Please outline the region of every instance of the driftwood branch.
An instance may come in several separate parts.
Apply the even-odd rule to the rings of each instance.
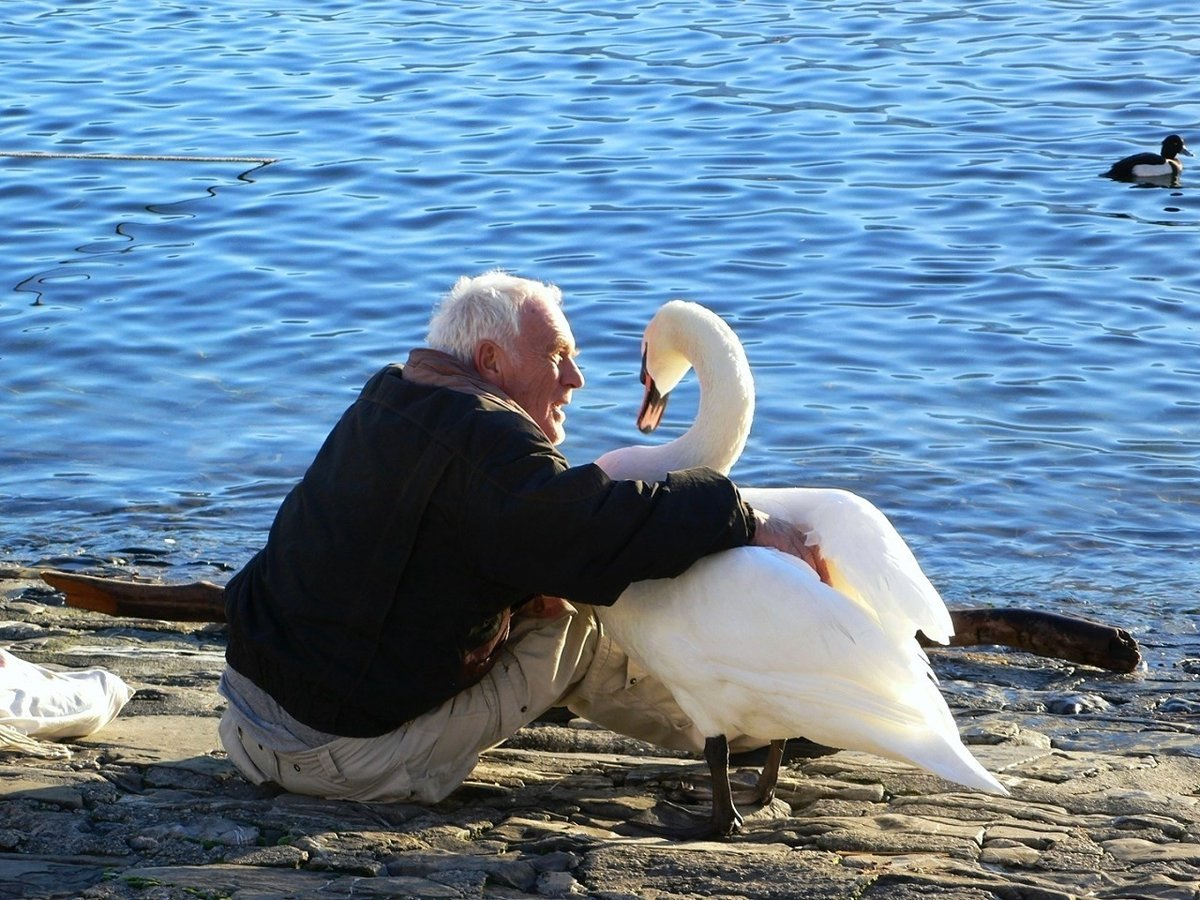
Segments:
[[[955,633],[950,642],[953,647],[997,645],[1122,673],[1132,672],[1142,664],[1142,657],[1138,645],[1128,631],[1082,619],[1045,612],[1020,609],[986,608],[950,611]],[[922,646],[933,647],[940,646],[917,634]]]
[[[112,616],[157,619],[169,621],[222,623],[226,621],[223,587],[207,581],[171,585],[131,582],[44,569],[40,574],[43,580],[65,595],[67,606],[100,612]]]
[[[955,632],[950,647],[997,645],[1122,673],[1133,672],[1143,661],[1137,643],[1126,630],[1052,613],[1015,609],[969,609],[950,611]],[[225,623],[224,587],[205,581],[172,585],[131,582],[44,569],[40,577],[64,595],[68,606],[104,613],[113,616],[157,619],[169,621]],[[918,633],[918,639],[925,647],[941,647]]]

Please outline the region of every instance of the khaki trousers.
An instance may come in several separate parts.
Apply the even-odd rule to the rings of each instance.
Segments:
[[[592,608],[567,603],[565,614],[552,618],[514,617],[511,635],[496,664],[482,681],[433,710],[384,735],[368,738],[339,738],[324,746],[300,752],[280,752],[243,736],[239,714],[231,704],[222,717],[219,733],[231,761],[253,783],[275,782],[287,791],[311,796],[381,802],[415,801],[436,802],[447,796],[466,779],[483,751],[496,745],[553,706],[560,705],[608,729],[671,749],[700,752],[705,741],[662,684],[641,670],[604,634]],[[761,746],[766,742],[729,735],[734,750]]]

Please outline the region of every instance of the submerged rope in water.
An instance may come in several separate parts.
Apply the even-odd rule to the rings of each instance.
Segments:
[[[131,161],[227,163],[248,163],[265,165],[277,162],[276,158],[240,156],[209,156],[141,154],[79,153],[39,151],[0,151],[0,157],[47,159],[73,159]]]

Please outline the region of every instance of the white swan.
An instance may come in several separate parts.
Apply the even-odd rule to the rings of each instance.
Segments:
[[[707,740],[705,752],[714,780],[713,830],[726,835],[741,826],[728,789],[726,734],[740,733],[772,740],[772,753],[759,788],[764,799],[772,792],[784,738],[797,735],[835,748],[860,750],[908,762],[969,787],[1004,795],[1005,789],[966,751],[915,633],[943,642],[953,633],[949,612],[884,514],[862,498],[840,489],[742,489],[750,505],[806,528],[829,566],[828,585],[802,560],[769,549],[746,547],[705,557],[678,578],[634,583],[612,607],[596,609],[606,630],[631,657],[664,682]],[[675,469],[704,464],[728,473],[744,447],[753,413],[753,382],[741,343],[721,318],[697,304],[674,300],[660,309],[646,329],[643,345],[644,402],[637,421],[644,431],[656,427],[669,392],[694,365],[702,388],[696,422],[683,436],[661,446],[621,448],[602,455],[596,462],[612,477],[656,480]]]

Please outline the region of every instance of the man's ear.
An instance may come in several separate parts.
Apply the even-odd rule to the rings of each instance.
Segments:
[[[503,376],[503,351],[496,342],[485,339],[477,344],[474,354],[474,362],[477,372],[487,381],[494,384],[501,385]]]

